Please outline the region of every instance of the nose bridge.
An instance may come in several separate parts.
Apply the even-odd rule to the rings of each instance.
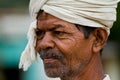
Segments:
[[[52,35],[48,32],[46,32],[40,43],[41,49],[53,48],[54,46],[53,39]]]

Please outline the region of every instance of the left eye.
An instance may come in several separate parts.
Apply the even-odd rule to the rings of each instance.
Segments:
[[[62,35],[66,33],[62,31],[61,31],[54,31],[54,34],[57,35]]]

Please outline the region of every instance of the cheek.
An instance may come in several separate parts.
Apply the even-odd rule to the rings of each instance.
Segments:
[[[80,51],[77,51],[81,49],[79,48],[81,47],[77,46],[77,43],[75,39],[69,39],[65,40],[61,40],[56,42],[56,45],[58,49],[62,52],[65,57],[64,60],[66,64],[71,66],[78,58],[77,59],[78,55],[78,52]]]
[[[80,42],[79,42],[77,46],[75,47],[77,47],[76,51],[77,55],[78,56],[83,60],[84,59],[85,60],[89,60],[92,55],[92,43],[88,40],[84,40]],[[80,44],[79,45],[79,43],[80,43]]]
[[[68,63],[70,65],[78,63],[79,61],[86,60],[86,61],[90,59],[91,55],[91,43],[88,41],[84,39],[77,38],[76,40],[76,38],[72,38],[72,39],[61,41],[55,42],[60,44],[56,44],[58,48],[64,55],[66,59],[66,60]]]
[[[76,41],[73,39],[66,39],[64,40],[59,40],[54,43],[56,43],[56,47],[65,55],[67,56],[71,54],[73,51],[72,47],[73,48],[74,48],[76,44]]]

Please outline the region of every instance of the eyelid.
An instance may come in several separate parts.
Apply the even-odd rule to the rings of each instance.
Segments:
[[[52,32],[55,34],[60,35],[71,34],[63,30],[56,30]]]

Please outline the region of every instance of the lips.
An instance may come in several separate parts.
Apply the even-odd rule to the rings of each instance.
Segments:
[[[43,60],[45,64],[52,63],[53,63],[57,60],[56,59],[52,58],[44,58]]]

